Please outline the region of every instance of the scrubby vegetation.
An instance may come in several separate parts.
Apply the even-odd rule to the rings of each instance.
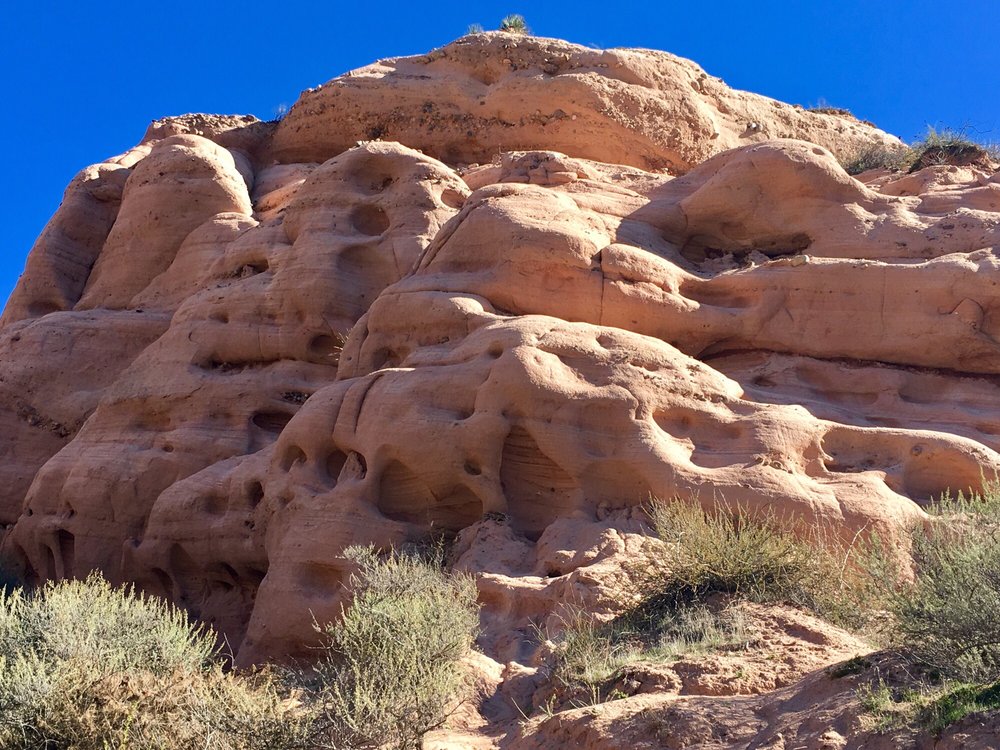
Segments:
[[[948,677],[971,681],[1000,681],[1000,488],[991,485],[984,495],[954,500],[947,498],[933,507],[935,522],[913,532],[912,550],[915,572],[914,582],[900,590],[893,601],[901,645],[913,659],[930,671]]]
[[[877,534],[861,535],[849,543],[768,513],[753,515],[720,502],[711,513],[692,502],[654,502],[648,507],[653,535],[660,543],[659,552],[636,563],[630,573],[636,589],[628,594],[636,601],[620,617],[602,623],[580,611],[571,613],[553,639],[552,679],[559,697],[548,705],[549,710],[615,699],[622,675],[637,662],[670,662],[682,656],[745,647],[756,637],[742,610],[740,602],[787,603],[809,611],[885,646],[878,660],[859,656],[827,671],[831,679],[859,679],[858,699],[872,729],[937,733],[968,714],[1000,709],[1000,483],[988,483],[982,496],[945,498],[928,509],[933,520],[912,530],[909,539],[910,564],[885,548]],[[883,673],[885,663],[896,666]]]
[[[557,650],[552,669],[552,679],[560,696],[559,704],[569,707],[597,704],[616,697],[614,678],[623,668],[640,661],[668,663],[684,656],[743,647],[754,635],[739,604],[715,600],[662,608],[655,605],[640,606],[609,622],[597,622],[586,612],[571,608],[555,638]]]
[[[292,750],[297,747],[348,750],[382,747],[404,750],[418,747],[423,733],[440,724],[461,697],[464,679],[460,663],[471,645],[478,620],[474,589],[467,578],[451,576],[432,563],[397,554],[379,558],[372,550],[354,550],[360,569],[353,579],[355,598],[341,622],[321,626],[327,640],[318,666],[311,672],[266,670],[246,672],[228,670],[213,633],[190,622],[184,613],[170,605],[127,589],[116,589],[95,575],[84,581],[49,583],[31,595],[16,589],[0,596],[0,748],[15,750],[74,750],[144,748],[167,750]]]
[[[504,17],[500,23],[500,31],[515,34],[526,35],[531,33],[523,16],[519,14],[511,14]]]
[[[911,150],[905,147],[899,148],[891,148],[877,143],[864,148],[842,162],[842,166],[849,175],[857,175],[870,170],[883,169],[893,172],[902,172],[909,168],[911,161]]]
[[[989,162],[1000,160],[1000,150],[996,145],[977,142],[961,131],[946,129],[938,131],[929,126],[926,137],[910,146],[910,161],[908,171],[913,172],[929,166],[946,164],[969,165],[984,165]]]
[[[865,625],[872,611],[866,603],[881,596],[879,580],[887,564],[877,535],[860,536],[847,545],[829,531],[803,525],[768,512],[755,515],[722,502],[710,513],[694,502],[654,502],[649,509],[655,535],[666,544],[667,554],[646,564],[638,577],[647,597],[678,605],[702,600],[710,594],[722,594],[759,603],[786,602],[808,609],[838,624],[859,627]]]
[[[423,735],[442,724],[468,686],[460,661],[469,652],[478,627],[475,585],[469,576],[444,575],[436,562],[399,554],[380,559],[371,548],[352,548],[346,552],[358,562],[359,572],[350,580],[355,599],[340,621],[325,626],[326,654],[316,668],[315,676],[322,705],[319,738],[325,747],[419,749]]]
[[[0,748],[39,750],[146,747],[166,750],[241,749],[417,750],[427,732],[442,725],[470,689],[463,663],[477,632],[476,590],[471,578],[446,572],[440,545],[436,554],[378,553],[370,548],[351,548],[346,554],[358,566],[348,582],[353,599],[338,622],[316,625],[323,641],[317,664],[308,670],[229,670],[213,634],[170,605],[92,577],[84,581],[50,583],[30,594],[14,587],[0,595]],[[697,654],[745,649],[758,639],[747,602],[792,604],[848,628],[884,640],[883,653],[855,658],[828,670],[829,678],[856,680],[859,702],[873,730],[939,732],[967,715],[1000,709],[1000,484],[991,483],[982,495],[944,499],[930,507],[931,519],[910,532],[910,567],[902,566],[873,533],[847,541],[767,512],[753,514],[720,501],[710,511],[691,501],[650,502],[650,552],[626,571],[633,585],[622,594],[630,603],[619,616],[605,623],[581,609],[568,609],[558,632],[540,634],[552,642],[550,711],[620,698],[621,677],[637,662],[667,663]]]
[[[854,120],[873,127],[876,127],[874,123],[868,120],[862,120],[855,115],[849,109],[845,108],[832,106],[821,99],[816,105],[808,107],[808,111],[821,114],[826,114]]]
[[[929,127],[926,136],[907,147],[893,149],[882,145],[870,145],[842,162],[845,171],[852,175],[875,169],[884,169],[893,172],[914,172],[929,166],[952,164],[985,166],[1000,161],[1000,148],[995,144],[982,143],[972,139],[963,132],[950,129],[939,130]]]
[[[921,732],[939,736],[947,727],[971,715],[1000,709],[1000,683],[983,685],[954,682],[920,682],[893,685],[880,677],[858,688],[858,697],[868,727],[878,732],[903,731],[908,733]]]
[[[970,497],[945,498],[931,507],[932,523],[912,530],[913,579],[893,590],[889,602],[892,618],[892,640],[895,650],[907,661],[909,679],[890,685],[881,675],[859,690],[860,701],[878,729],[914,726],[935,733],[971,713],[1000,709],[1000,484],[988,482],[983,494]]]
[[[744,646],[754,637],[740,602],[790,603],[857,630],[870,629],[885,618],[878,602],[884,602],[894,564],[886,556],[875,534],[846,543],[813,529],[800,528],[769,513],[751,517],[744,509],[720,503],[712,513],[689,501],[654,501],[648,507],[653,533],[661,544],[659,553],[636,562],[629,571],[635,589],[628,596],[637,602],[612,621],[600,623],[579,612],[567,619],[556,641],[553,677],[576,700],[603,700],[613,696],[608,687],[621,667],[639,660],[665,662],[687,655]]]
[[[261,750],[296,747],[307,726],[271,672],[240,676],[224,672],[213,634],[189,622],[185,614],[169,605],[128,590],[116,590],[95,575],[83,582],[49,583],[31,597],[16,590],[0,599],[0,747],[46,750],[53,748],[252,748]]]

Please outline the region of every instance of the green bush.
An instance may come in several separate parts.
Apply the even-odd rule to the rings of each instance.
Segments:
[[[531,34],[523,16],[519,14],[511,14],[504,17],[500,23],[500,30],[509,33],[523,35]]]
[[[976,682],[1000,680],[1000,486],[988,484],[984,495],[954,500],[947,498],[932,508],[936,517],[933,522],[914,531],[912,546],[915,576],[911,585],[904,587],[894,598],[893,605],[901,646],[918,662],[930,670],[946,677]]]
[[[213,634],[190,623],[181,610],[128,589],[116,590],[95,574],[85,581],[49,583],[30,597],[17,590],[0,597],[0,747],[46,750],[57,748],[129,748],[263,750],[294,747],[304,735],[305,724],[269,673],[243,676],[223,672]]]
[[[339,621],[320,628],[326,639],[326,654],[315,670],[320,705],[316,736],[319,745],[331,748],[417,750],[425,733],[441,725],[463,697],[469,682],[460,662],[469,653],[479,625],[475,585],[469,576],[445,574],[438,562],[395,553],[379,558],[371,548],[350,548],[345,554],[355,559],[360,570],[350,580],[354,599]]]
[[[664,601],[667,605],[699,601],[715,593],[761,603],[784,602],[808,609],[842,626],[863,630],[877,622],[899,572],[876,534],[859,535],[848,545],[830,531],[780,518],[772,510],[751,516],[743,509],[720,502],[712,512],[706,512],[695,502],[676,500],[669,502],[654,500],[648,509],[655,534],[664,544],[664,555],[637,571],[647,602]]]

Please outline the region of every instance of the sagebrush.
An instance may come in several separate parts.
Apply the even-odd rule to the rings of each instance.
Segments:
[[[380,558],[371,548],[351,548],[345,553],[358,563],[358,572],[350,579],[354,599],[339,621],[321,628],[326,638],[325,655],[316,668],[323,713],[316,739],[324,747],[417,750],[424,734],[442,724],[469,688],[461,660],[469,653],[478,629],[477,592],[470,576],[444,574],[439,562],[396,553]]]
[[[915,574],[912,583],[902,588],[892,600],[900,645],[915,660],[928,669],[947,677],[978,683],[1000,681],[1000,485],[987,483],[984,493],[953,499],[947,497],[932,507],[934,521],[913,531],[912,552]]]
[[[116,589],[94,574],[85,581],[48,583],[31,597],[18,590],[0,596],[0,747],[23,750],[149,748],[168,750],[276,750],[297,747],[305,736],[306,722],[271,672],[238,675],[224,671],[213,633],[191,623],[183,612],[164,602],[139,595],[131,589]]]
[[[352,579],[353,601],[346,607],[342,621],[321,626],[326,637],[316,670],[230,670],[213,632],[193,622],[177,607],[126,588],[115,588],[95,574],[84,581],[49,583],[30,595],[17,588],[0,595],[0,747],[4,750],[124,750],[130,748],[165,750],[254,750],[418,748],[424,733],[441,724],[462,697],[466,681],[461,661],[471,647],[478,620],[475,586],[468,577],[450,575],[437,563],[397,553],[379,557],[371,550],[354,550],[360,570]]]

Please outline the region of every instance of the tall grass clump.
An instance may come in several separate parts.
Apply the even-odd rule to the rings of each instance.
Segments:
[[[655,535],[665,544],[663,557],[648,561],[638,575],[648,601],[659,601],[671,605],[700,601],[715,593],[759,603],[784,602],[807,609],[841,626],[862,629],[882,612],[898,572],[877,533],[858,534],[847,544],[829,529],[785,520],[770,510],[751,515],[746,509],[721,502],[708,512],[695,502],[652,500],[648,510]]]
[[[964,131],[951,129],[938,130],[929,126],[926,135],[908,146],[892,148],[877,143],[864,147],[840,163],[848,174],[855,175],[874,169],[883,169],[893,172],[904,172],[911,173],[927,167],[941,165],[972,165],[987,167],[1000,160],[1000,145],[980,142],[967,136]]]
[[[0,596],[0,747],[45,750],[57,748],[161,748],[165,750],[196,748],[275,750],[296,747],[305,727],[271,675],[241,676],[224,672],[213,633],[191,623],[183,612],[164,602],[138,594],[130,589],[116,589],[94,574],[85,581],[50,582],[30,596],[17,589]]]
[[[439,560],[428,560],[399,553],[379,556],[370,548],[351,548],[345,553],[356,561],[359,571],[349,579],[354,598],[340,621],[320,627],[325,639],[325,655],[316,668],[320,713],[315,734],[317,745],[328,748],[417,750],[425,733],[442,725],[464,696],[469,683],[461,662],[470,650],[478,628],[477,592],[471,577],[444,573]]]
[[[504,17],[500,23],[500,31],[521,35],[527,35],[531,33],[523,16],[519,14],[511,14]]]
[[[987,144],[978,142],[969,137],[964,131],[945,128],[940,131],[932,127],[928,127],[927,135],[910,146],[911,153],[908,171],[914,172],[929,166],[949,164],[964,165],[984,164],[988,162],[1000,160],[1000,149],[994,144]]]

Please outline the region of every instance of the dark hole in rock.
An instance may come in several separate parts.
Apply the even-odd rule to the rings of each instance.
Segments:
[[[63,569],[62,573],[64,578],[71,578],[73,575],[75,548],[75,542],[73,534],[64,529],[60,529],[57,533],[57,542]]]
[[[328,360],[334,360],[338,357],[342,347],[341,342],[337,337],[325,334],[321,334],[313,337],[310,341],[308,347],[310,354],[315,357]]]
[[[264,497],[264,491],[261,482],[257,481],[253,481],[248,484],[246,488],[246,494],[249,507],[252,508],[256,507]]]
[[[371,236],[379,236],[389,228],[389,218],[380,206],[364,204],[357,207],[351,215],[351,222],[354,228],[360,233]]]
[[[258,412],[252,418],[253,424],[267,432],[280,433],[291,419],[292,415],[284,412]]]
[[[298,445],[293,445],[287,448],[281,460],[281,466],[284,471],[288,471],[294,466],[305,462],[306,456],[303,450]]]
[[[337,482],[348,458],[346,454],[338,450],[334,450],[328,457],[326,463],[326,471],[329,478],[335,483]]]

